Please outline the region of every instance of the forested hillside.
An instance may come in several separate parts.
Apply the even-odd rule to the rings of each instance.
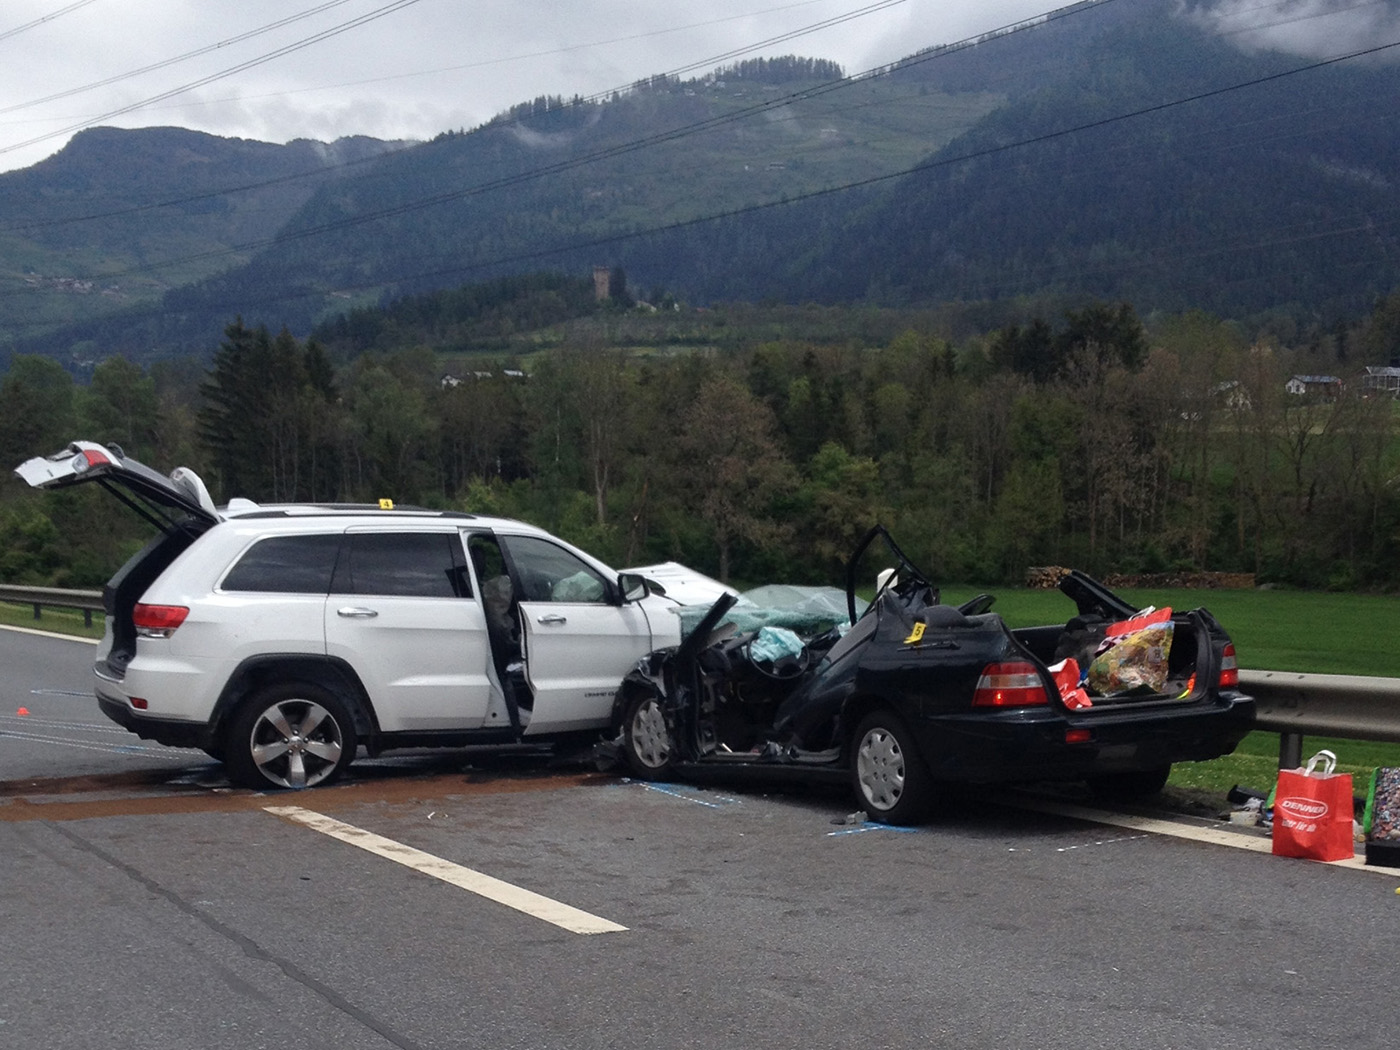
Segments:
[[[155,304],[166,290],[219,272],[252,257],[251,248],[287,222],[320,184],[397,145],[357,137],[332,143],[301,141],[284,145],[224,138],[177,128],[120,129],[98,128],[81,132],[59,153],[29,168],[0,175],[0,331],[6,340],[21,340],[57,323],[108,316],[134,304]],[[95,338],[90,352],[100,356],[104,349]]]

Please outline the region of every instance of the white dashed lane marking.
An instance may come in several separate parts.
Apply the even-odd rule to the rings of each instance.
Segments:
[[[1016,807],[1122,828],[1261,853],[1272,854],[1272,845],[1270,839],[1223,828],[1206,827],[1142,816],[1104,811],[1068,803],[1017,795],[1003,800]],[[1327,862],[1327,866],[1366,871],[1393,879],[1397,876],[1395,869],[1365,865],[1363,855],[1351,859]]]
[[[552,899],[329,817],[296,806],[268,806],[264,810],[275,815],[304,825],[333,838],[575,933],[590,934],[627,931],[626,927]]]

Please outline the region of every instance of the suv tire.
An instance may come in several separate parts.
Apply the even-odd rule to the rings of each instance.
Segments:
[[[223,749],[230,778],[240,785],[254,789],[283,788],[299,789],[328,783],[340,775],[354,758],[357,746],[356,733],[348,709],[340,699],[322,687],[304,682],[289,682],[264,687],[251,694],[237,709],[224,740]]]

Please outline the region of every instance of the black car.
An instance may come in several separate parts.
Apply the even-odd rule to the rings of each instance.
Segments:
[[[728,595],[718,600],[679,645],[652,652],[624,679],[613,708],[622,754],[633,772],[646,779],[736,767],[813,777],[848,777],[862,808],[875,820],[903,825],[925,818],[940,784],[1082,779],[1103,796],[1142,797],[1161,791],[1173,763],[1228,755],[1252,726],[1255,701],[1239,691],[1234,646],[1209,611],[1140,610],[1082,572],[1068,571],[1058,585],[1076,608],[1062,623],[1012,630],[991,608],[995,599],[985,593],[957,607],[940,604],[938,590],[899,549],[884,528],[877,525],[861,540],[847,565],[848,623],[776,653],[758,631],[739,632],[725,620],[736,600]],[[856,617],[856,580],[883,563],[879,589],[863,615]]]

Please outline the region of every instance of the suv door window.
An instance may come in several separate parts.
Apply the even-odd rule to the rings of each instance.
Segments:
[[[548,541],[533,537],[501,536],[501,541],[505,546],[514,567],[520,590],[519,600],[531,602],[608,603],[608,586],[601,575],[570,552]]]
[[[348,555],[335,574],[332,593],[410,597],[456,598],[472,596],[460,540],[456,532],[405,532],[401,533],[349,533]]]
[[[327,594],[330,590],[332,577],[341,543],[341,534],[305,535],[270,537],[259,541],[250,547],[227,574],[221,585],[220,590],[243,592]]]

